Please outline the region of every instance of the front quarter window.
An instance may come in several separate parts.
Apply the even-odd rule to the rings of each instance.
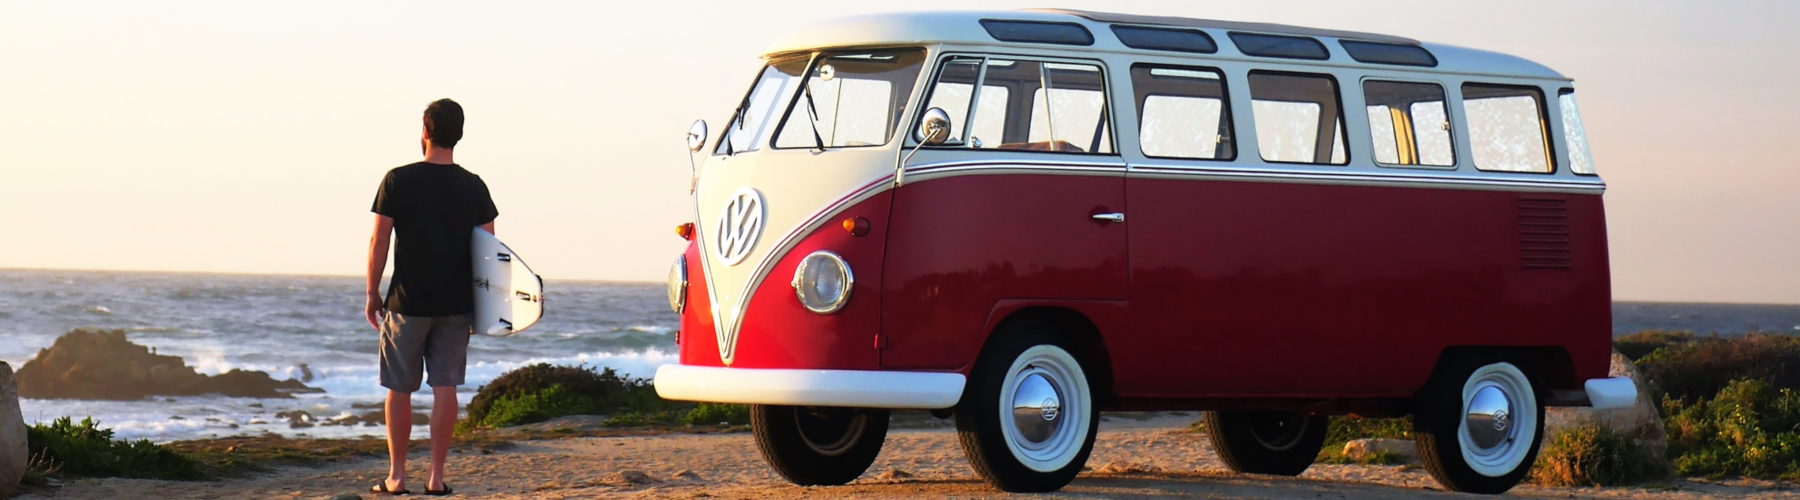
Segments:
[[[793,85],[804,70],[808,59],[804,55],[773,60],[764,69],[729,121],[725,130],[725,140],[720,141],[715,154],[732,154],[756,149],[775,127],[774,119],[783,96],[787,96]]]
[[[773,145],[777,148],[832,148],[877,146],[886,144],[893,138],[925,57],[923,48],[829,53],[819,57],[807,75],[794,102],[783,119]]]

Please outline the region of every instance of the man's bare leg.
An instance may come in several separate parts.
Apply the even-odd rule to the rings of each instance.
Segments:
[[[431,491],[440,491],[444,490],[445,463],[452,440],[458,412],[458,402],[455,385],[446,387],[432,387],[434,400],[430,421],[430,468],[427,489]]]
[[[410,394],[389,390],[384,407],[387,430],[387,441],[390,458],[390,468],[386,483],[388,491],[398,491],[405,488],[407,454],[412,426],[412,412]]]

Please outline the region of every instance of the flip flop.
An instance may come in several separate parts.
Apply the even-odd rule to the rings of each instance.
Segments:
[[[369,488],[369,492],[372,493],[388,495],[392,496],[409,495],[411,491],[403,489],[391,491],[387,488],[385,480],[382,480],[375,485]]]
[[[424,494],[428,496],[445,496],[452,495],[454,490],[451,486],[446,483],[443,484],[444,489],[440,490],[432,490],[428,488],[425,490]]]

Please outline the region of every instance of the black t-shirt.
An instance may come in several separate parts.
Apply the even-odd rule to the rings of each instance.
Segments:
[[[394,270],[385,302],[389,311],[412,316],[445,316],[470,313],[474,310],[472,282],[471,229],[494,220],[498,214],[487,187],[480,177],[457,165],[419,162],[390,170],[384,178],[373,203],[372,212],[393,218],[395,235]]]

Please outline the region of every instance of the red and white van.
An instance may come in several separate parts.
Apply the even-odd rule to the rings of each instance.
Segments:
[[[670,304],[681,316],[679,363],[660,367],[654,385],[665,399],[753,404],[752,427],[762,454],[784,477],[798,484],[845,484],[862,474],[882,447],[890,409],[927,409],[954,416],[968,457],[984,480],[1008,492],[1060,489],[1080,471],[1092,447],[1099,410],[1202,410],[1218,454],[1237,471],[1294,475],[1306,469],[1322,446],[1328,415],[1412,416],[1428,468],[1447,488],[1499,493],[1519,482],[1534,460],[1546,406],[1622,407],[1636,398],[1630,379],[1607,378],[1611,317],[1602,180],[1595,174],[1568,78],[1523,58],[1384,35],[1246,23],[1073,11],[894,13],[850,18],[795,31],[764,54],[767,64],[717,135],[697,122],[689,145],[704,157],[695,170],[693,222],[677,230],[693,241],[669,273]]]

